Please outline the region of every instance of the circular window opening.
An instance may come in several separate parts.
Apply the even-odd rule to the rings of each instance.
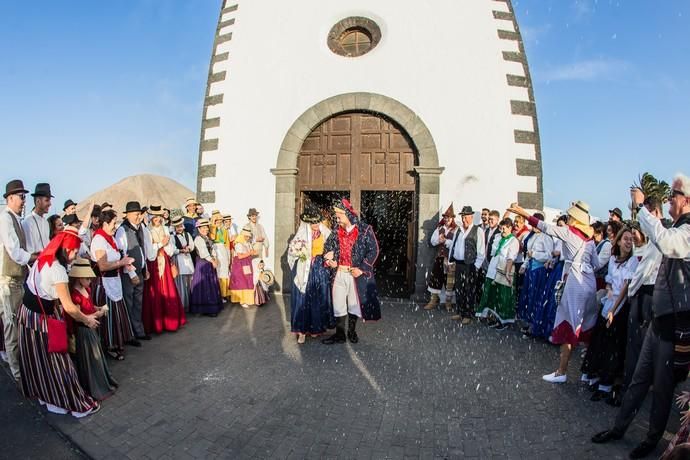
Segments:
[[[340,21],[332,27],[329,33],[327,41],[329,48],[336,54],[347,57],[356,57],[365,54],[373,49],[379,42],[381,38],[381,33],[380,29],[376,23],[368,18],[360,17],[350,17]]]

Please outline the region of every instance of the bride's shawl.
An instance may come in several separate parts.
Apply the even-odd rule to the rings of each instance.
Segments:
[[[305,292],[311,267],[312,235],[310,224],[302,222],[299,227],[297,232],[289,244],[287,257],[290,269],[295,271],[295,275],[293,281],[297,288],[303,293]],[[320,224],[319,228],[324,240],[327,240],[331,232],[325,225]]]

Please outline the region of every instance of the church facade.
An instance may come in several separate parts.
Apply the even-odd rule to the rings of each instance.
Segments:
[[[378,271],[389,276],[391,285],[402,286],[402,296],[423,290],[425,273],[432,256],[427,241],[442,211],[453,201],[457,210],[464,205],[503,209],[513,200],[535,210],[543,207],[541,154],[535,102],[523,43],[510,0],[488,0],[416,2],[409,0],[301,0],[297,2],[225,0],[222,4],[212,52],[201,127],[197,195],[208,211],[215,208],[231,213],[240,226],[249,206],[261,211],[261,221],[272,238],[270,262],[282,290],[289,290],[289,277],[284,260],[288,241],[294,232],[301,209],[309,201],[326,208],[332,200],[346,196],[378,232],[381,246]]]

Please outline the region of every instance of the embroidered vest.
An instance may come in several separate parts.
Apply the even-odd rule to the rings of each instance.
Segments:
[[[18,264],[10,257],[8,252],[3,245],[2,250],[3,265],[2,266],[2,275],[15,278],[21,278],[25,277],[28,271],[27,266],[23,266]],[[26,239],[22,228],[19,222],[13,213],[7,210],[8,215],[11,217],[15,233],[16,233],[20,243],[20,247],[26,251]]]

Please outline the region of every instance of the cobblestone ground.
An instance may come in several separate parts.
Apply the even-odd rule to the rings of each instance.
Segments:
[[[48,419],[93,458],[498,458],[623,458],[644,436],[647,413],[642,413],[623,441],[603,446],[590,444],[591,435],[610,426],[617,410],[602,403],[589,402],[589,392],[577,385],[579,358],[572,365],[569,384],[556,386],[541,382],[541,375],[554,369],[559,350],[545,343],[524,339],[514,330],[498,332],[475,324],[464,327],[450,320],[445,312],[426,312],[411,304],[385,302],[382,322],[361,324],[359,345],[326,346],[313,339],[299,347],[290,333],[285,307],[280,299],[253,311],[230,306],[217,318],[193,317],[183,331],[154,338],[140,349],[129,349],[126,361],[110,364],[121,385],[116,395],[105,402],[100,412],[83,420],[50,415]]]

